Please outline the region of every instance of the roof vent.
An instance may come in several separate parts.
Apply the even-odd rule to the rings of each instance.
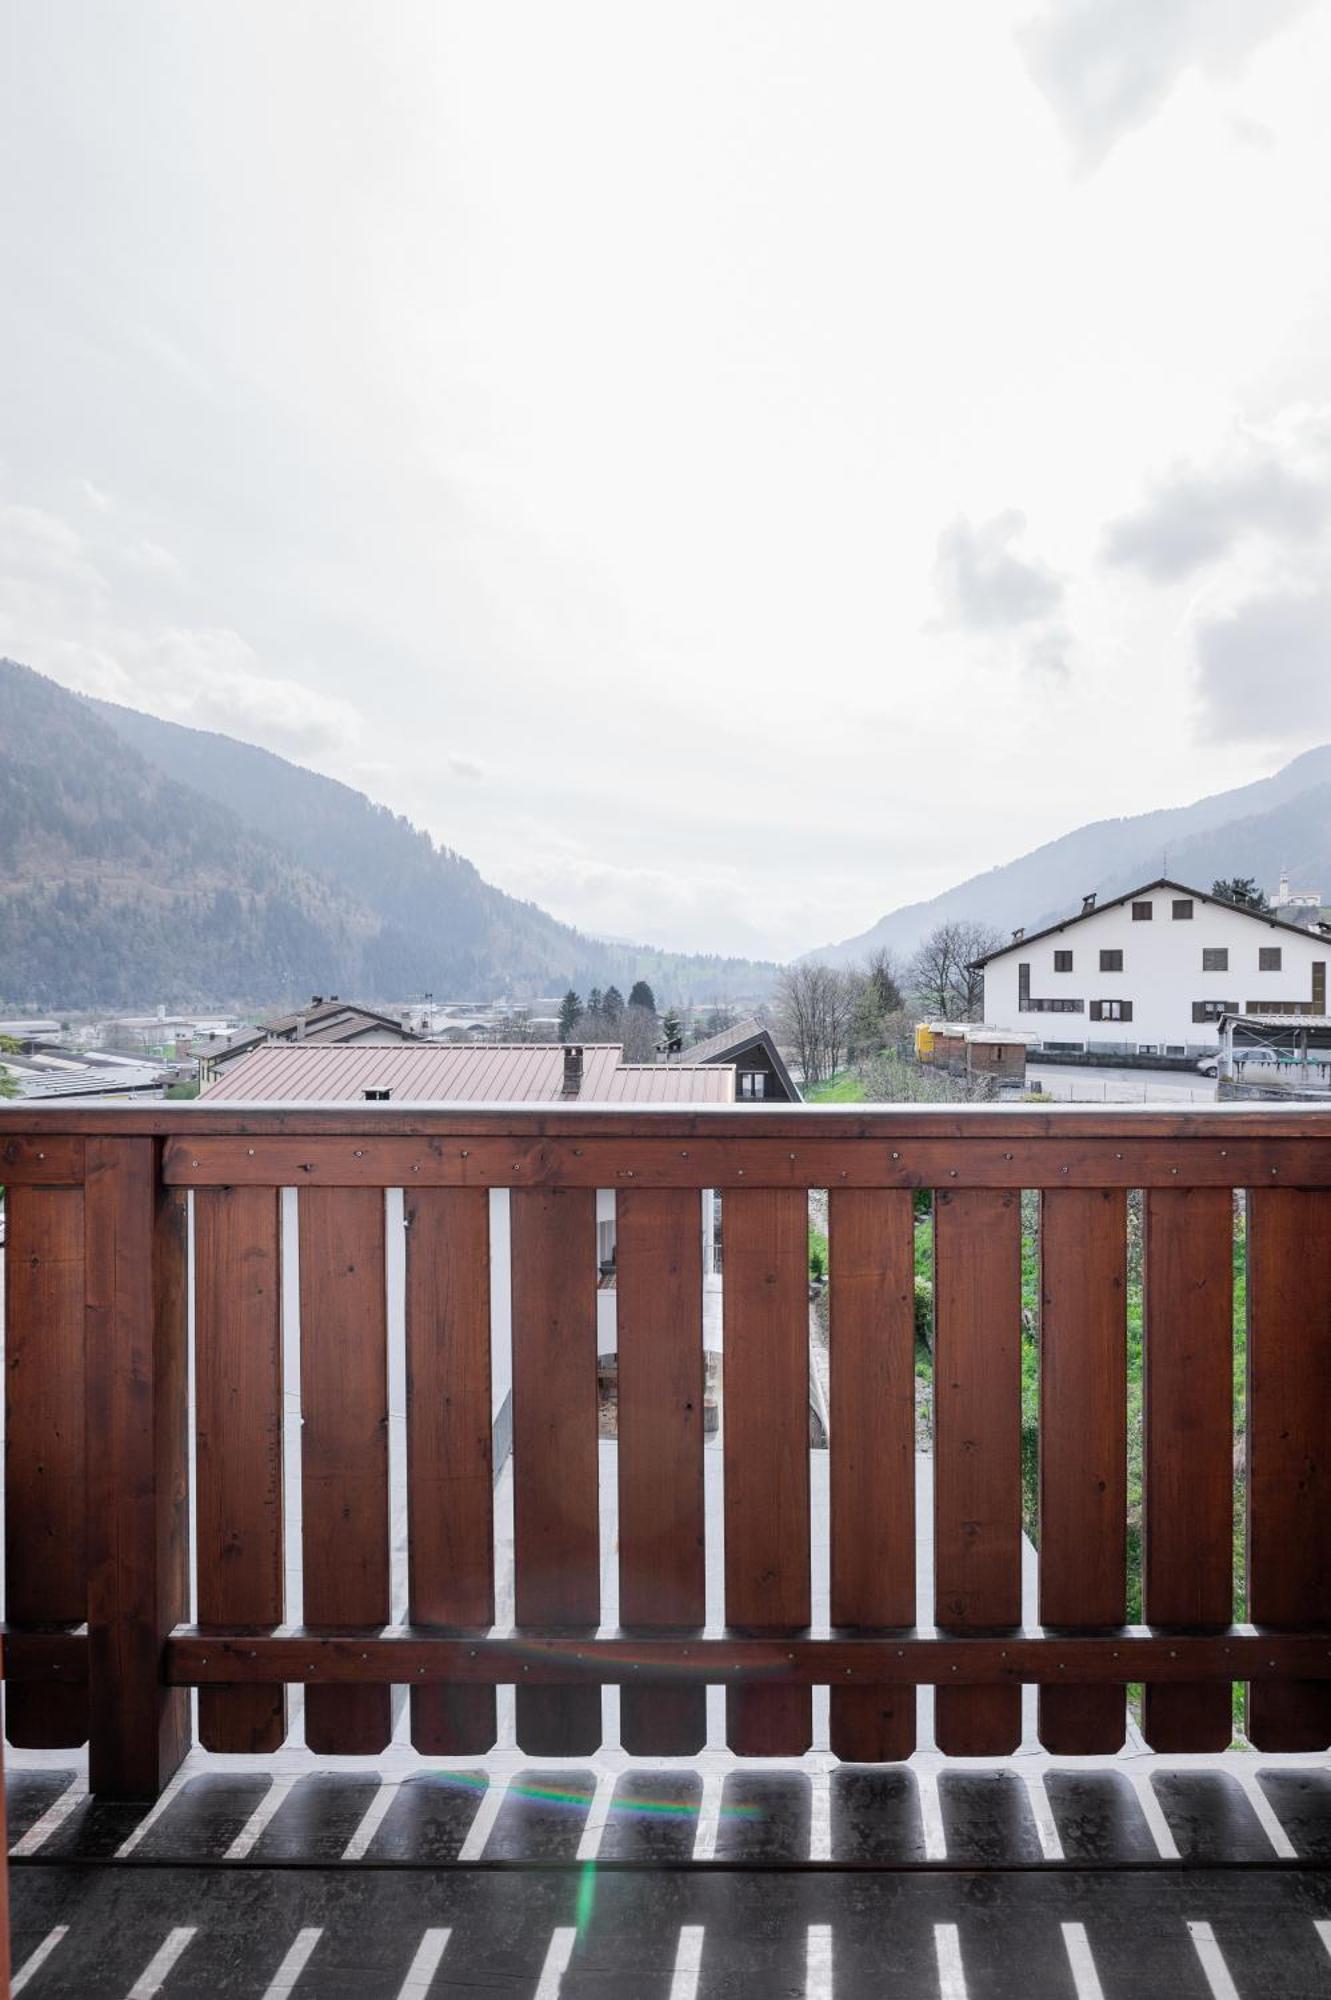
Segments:
[[[1012,940],[1014,943],[1021,940],[1024,936],[1024,926],[1015,928],[1012,933]]]
[[[315,994],[311,998],[310,1007],[318,1007],[324,1004],[324,996]]]
[[[363,1094],[364,1101],[373,1102],[386,1102],[391,1100],[391,1088],[383,1087],[373,1087],[364,1089]]]
[[[1089,914],[1095,908],[1097,896],[1097,892],[1091,892],[1083,896],[1081,915]]]
[[[578,1045],[567,1045],[563,1052],[563,1081],[561,1094],[563,1098],[577,1098],[580,1094],[583,1080],[584,1066],[584,1049]]]

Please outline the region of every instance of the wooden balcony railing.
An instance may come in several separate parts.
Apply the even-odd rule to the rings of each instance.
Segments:
[[[375,1754],[389,1742],[393,1688],[410,1687],[412,1742],[432,1756],[484,1753],[496,1736],[496,1685],[515,1684],[518,1744],[533,1755],[588,1754],[601,1742],[601,1684],[620,1685],[624,1747],[648,1755],[701,1749],[707,1684],[726,1686],[728,1743],[744,1755],[797,1754],[810,1745],[811,1687],[830,1685],[831,1747],[845,1759],[901,1759],[915,1746],[915,1687],[934,1683],[939,1748],[972,1756],[1017,1748],[1021,1683],[1038,1683],[1041,1740],[1057,1753],[1113,1752],[1124,1740],[1127,1683],[1145,1683],[1144,1734],[1163,1751],[1222,1749],[1231,1739],[1231,1684],[1249,1684],[1248,1734],[1265,1751],[1331,1745],[1331,1116],[1314,1110],[649,1110],[46,1108],[0,1110],[0,1176],[6,1184],[6,1504],[8,1735],[16,1746],[89,1746],[91,1786],[104,1794],[155,1794],[188,1748],[187,1688],[199,1687],[199,1738],[214,1751],[274,1752],[287,1734],[287,1688],[304,1684],[306,1741],[318,1752]],[[811,1630],[811,1504],[807,1380],[807,1189],[830,1191],[830,1628]],[[706,1628],[700,1189],[724,1190],[724,1629]],[[600,1630],[595,1189],[617,1190],[619,1630]],[[510,1191],[515,1629],[495,1630],[489,1197]],[[934,1190],[934,1629],[916,1629],[914,1189]],[[1021,1627],[1021,1194],[1040,1190],[1039,1628]],[[408,1622],[391,1622],[385,1188],[404,1190]],[[298,1189],[302,1627],[284,1624],[282,1198]],[[1144,1191],[1143,1626],[1127,1626],[1127,1195]],[[1245,1505],[1248,1625],[1234,1626],[1234,1190],[1246,1190],[1247,1395]]]

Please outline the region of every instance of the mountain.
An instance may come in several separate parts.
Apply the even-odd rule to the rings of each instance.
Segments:
[[[664,998],[699,1001],[761,994],[776,968],[744,960],[668,953],[595,941],[484,881],[472,864],[364,795],[255,747],[84,698],[11,660],[0,659],[0,1004],[10,1008],[269,1005],[330,991],[384,1000],[418,994],[518,998],[647,978]]]
[[[933,898],[895,909],[861,934],[809,953],[812,959],[833,964],[856,963],[881,946],[907,958],[937,925],[952,920],[975,920],[1004,933],[1020,925],[1031,931],[1079,909],[1084,896],[1094,890],[1102,900],[1164,875],[1205,890],[1220,877],[1251,876],[1270,889],[1286,867],[1294,885],[1331,889],[1331,744],[1305,752],[1270,777],[1178,807],[1088,824],[1005,864],[975,876]]]

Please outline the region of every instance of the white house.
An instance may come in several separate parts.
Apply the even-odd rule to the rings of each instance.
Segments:
[[[1011,942],[978,961],[984,971],[984,1021],[1033,1032],[1032,1050],[1118,1055],[1200,1056],[1217,1050],[1216,1022],[1223,1013],[1325,1014],[1331,929],[1298,927],[1277,915],[1236,906],[1163,877],[1108,903],[1087,897],[1080,913],[1031,933],[1015,931]]]

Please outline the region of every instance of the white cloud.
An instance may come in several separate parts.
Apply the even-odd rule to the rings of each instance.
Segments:
[[[1147,122],[1165,104],[1182,78],[1194,69],[1212,78],[1236,74],[1255,49],[1306,10],[1312,0],[1053,0],[1044,13],[1019,30],[1018,39],[1033,78],[1050,103],[1083,166],[1098,165],[1120,138]]]
[[[1211,740],[1293,744],[1331,733],[1331,586],[1273,590],[1250,597],[1226,613],[1200,621],[1195,635],[1203,733]]]
[[[1063,598],[1063,582],[1043,561],[1020,554],[1013,546],[1025,535],[1026,519],[1022,512],[1013,509],[977,525],[960,515],[939,535],[935,575],[939,597],[949,623],[977,632],[1005,631],[1043,621],[1058,610]]]
[[[1245,544],[1303,545],[1317,535],[1331,517],[1331,432],[1323,413],[1285,423],[1277,432],[1237,434],[1214,460],[1205,464],[1181,463],[1153,482],[1141,507],[1108,524],[1104,541],[1104,556],[1110,564],[1135,568],[1154,582],[1172,582],[1230,555]]]

